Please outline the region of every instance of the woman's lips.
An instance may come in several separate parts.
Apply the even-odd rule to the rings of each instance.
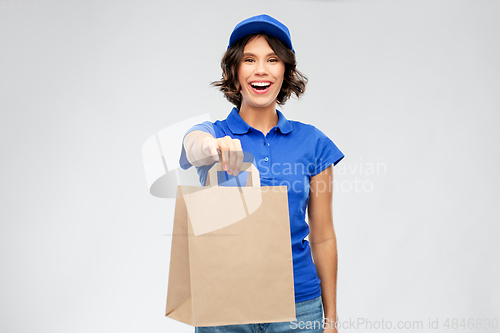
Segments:
[[[267,93],[270,89],[272,85],[272,83],[270,83],[268,87],[265,89],[258,89],[254,88],[250,83],[249,85],[250,89],[256,94],[263,94]]]

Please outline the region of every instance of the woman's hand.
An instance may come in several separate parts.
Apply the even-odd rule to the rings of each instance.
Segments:
[[[216,139],[208,136],[202,140],[202,149],[205,154],[212,157],[215,162],[219,161],[221,158],[224,170],[229,174],[236,176],[240,171],[243,160],[243,153],[240,140],[231,138],[230,136],[224,136],[226,137]]]

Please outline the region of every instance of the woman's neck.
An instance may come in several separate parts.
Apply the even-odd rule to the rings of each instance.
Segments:
[[[266,107],[259,108],[251,107],[247,105],[242,103],[239,114],[246,123],[250,126],[260,131],[265,135],[274,127],[278,124],[279,117],[275,109],[276,103],[273,104]]]

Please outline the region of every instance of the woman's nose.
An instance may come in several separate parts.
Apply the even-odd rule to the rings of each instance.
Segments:
[[[255,74],[262,75],[267,74],[267,70],[266,63],[264,62],[257,62],[255,72]]]

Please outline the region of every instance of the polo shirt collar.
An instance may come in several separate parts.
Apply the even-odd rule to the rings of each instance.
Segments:
[[[239,110],[234,107],[230,113],[227,118],[227,124],[230,130],[235,134],[244,134],[248,132],[251,127],[243,120],[239,114]],[[286,134],[292,131],[292,125],[284,116],[279,110],[276,110],[279,117],[277,127],[282,134]]]

